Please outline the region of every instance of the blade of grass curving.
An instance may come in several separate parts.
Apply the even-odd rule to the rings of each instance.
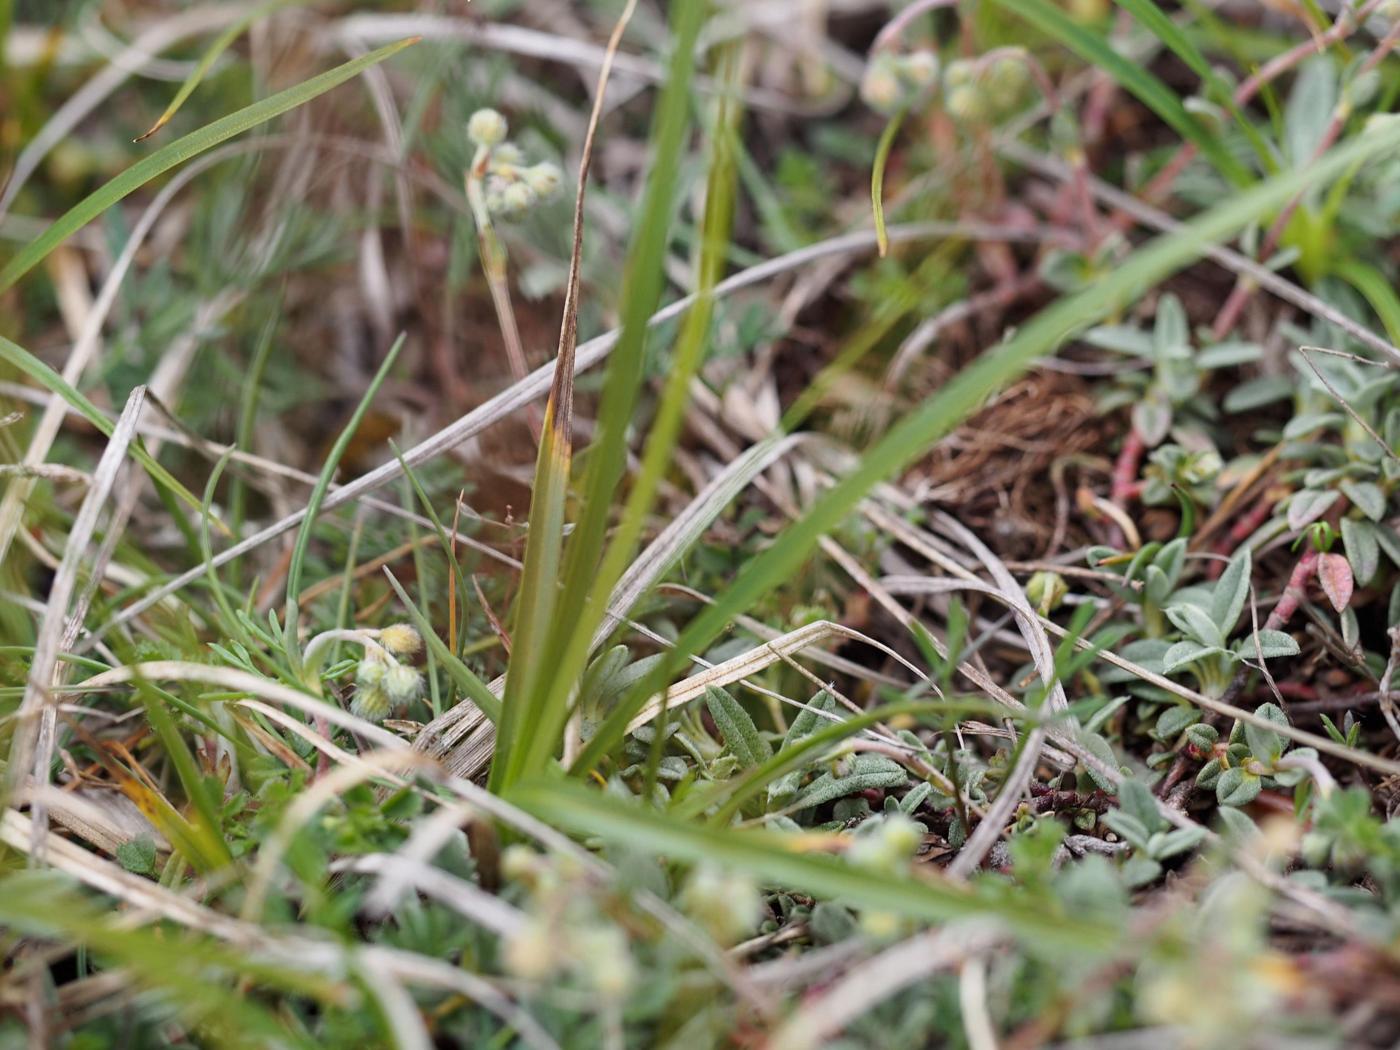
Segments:
[[[652,141],[655,157],[638,226],[630,247],[622,287],[629,289],[623,309],[623,326],[605,381],[599,416],[599,433],[590,457],[582,515],[571,537],[562,598],[557,587],[563,556],[563,511],[572,458],[572,401],[577,329],[577,294],[582,242],[583,205],[593,141],[600,117],[611,60],[633,5],[629,4],[610,41],[607,62],[601,71],[580,168],[574,215],[574,248],[554,375],[537,463],[524,567],[496,753],[490,773],[490,786],[497,791],[517,778],[541,726],[541,715],[557,675],[551,647],[556,626],[574,620],[594,579],[612,497],[625,459],[627,426],[641,380],[641,357],[648,322],[661,294],[664,254],[687,113],[695,44],[706,4],[698,1],[678,8],[671,73],[658,105]]]
[[[282,312],[282,304],[285,292],[284,288],[279,290],[268,311],[267,318],[259,333],[252,357],[240,391],[239,414],[234,447],[244,451],[253,451],[253,438],[262,383],[274,344],[273,338]],[[229,498],[229,516],[233,529],[240,535],[246,514],[247,489],[242,479],[236,476],[232,481]],[[235,562],[231,570],[231,576],[235,582],[241,581],[240,562]]]
[[[1380,319],[1391,342],[1400,341],[1400,300],[1391,281],[1375,266],[1354,257],[1347,257],[1332,263],[1331,267],[1337,276],[1351,285],[1363,296]]]
[[[885,172],[888,158],[907,111],[901,110],[888,121],[877,144],[872,167],[871,184],[871,198],[873,218],[877,239],[878,255],[883,258],[888,254],[888,237],[885,221],[883,201],[883,188]]]
[[[1066,338],[1105,317],[1241,228],[1287,202],[1301,190],[1338,176],[1355,164],[1400,146],[1400,126],[1382,126],[1364,134],[1307,169],[1286,172],[1257,185],[1190,222],[1176,232],[1153,241],[1091,287],[1040,312],[1000,346],[983,354],[885,434],[855,467],[759,555],[742,566],[731,587],[701,611],[681,635],[674,650],[614,708],[574,764],[574,773],[588,770],[623,738],[628,723],[649,697],[661,690],[691,653],[703,651],[733,618],[798,570],[821,538],[850,514],[875,485],[901,471],[1039,357],[1054,351]]]
[[[939,879],[890,875],[852,866],[836,857],[796,853],[801,840],[766,832],[695,826],[563,781],[534,781],[517,786],[508,797],[510,802],[552,824],[677,861],[712,863],[733,871],[746,872],[772,884],[920,920],[938,922],[975,916],[999,919],[1018,934],[1064,946],[1090,950],[1110,947],[1118,934],[1105,925],[1060,914],[1040,897],[1001,895],[994,898]]]
[[[149,129],[132,141],[140,142],[154,135],[168,123],[198,87],[213,65],[229,46],[257,20],[270,14],[280,8],[302,0],[267,0],[227,27],[211,44],[182,84],[166,109]]]
[[[605,617],[613,588],[636,558],[640,537],[659,487],[671,465],[675,445],[681,432],[691,382],[706,352],[714,300],[713,291],[722,273],[732,225],[736,176],[735,143],[741,111],[735,90],[722,100],[710,139],[711,151],[695,303],[683,323],[639,469],[600,564],[596,551],[570,543],[569,565],[575,590],[566,585],[562,607],[566,611],[555,624],[549,650],[561,655],[535,706],[535,731],[528,742],[524,766],[538,774],[557,747],[567,721],[570,692],[583,673],[598,627]],[[625,462],[627,422],[633,413],[641,369],[639,358],[636,373],[623,373],[631,391],[606,408],[617,413],[612,432],[619,437],[617,475]],[[587,498],[603,504],[584,502],[583,516],[605,527],[611,507],[612,490],[589,489]],[[732,47],[723,52],[724,83],[738,84],[738,65]],[[636,322],[643,329],[655,300],[637,305],[645,311]],[[610,371],[607,389],[611,390],[616,374]],[[589,479],[602,481],[604,472],[600,470]],[[591,456],[611,454],[596,447]],[[581,569],[589,564],[593,569],[585,578]],[[638,339],[636,349],[640,353],[645,339]]]
[[[300,579],[305,556],[318,515],[340,461],[359,427],[369,407],[393,366],[407,336],[401,333],[392,346],[346,425],[332,447],[307,503],[306,514],[302,521],[294,543],[285,585],[286,619],[289,633],[293,631],[297,615],[297,605],[300,592]]]
[[[83,395],[45,363],[20,346],[0,336],[0,359],[64,399],[101,433],[110,438],[115,430],[114,424]],[[147,472],[155,483],[173,493],[193,508],[198,509],[202,506],[200,499],[179,482],[146,451],[138,440],[130,446],[130,454]],[[215,518],[215,523],[226,535],[230,530]]]
[[[1212,100],[1224,107],[1245,134],[1267,172],[1277,168],[1274,156],[1262,136],[1240,109],[1233,96],[1233,92],[1195,44],[1171,18],[1164,13],[1154,0],[1119,0],[1120,5],[1127,10],[1196,73],[1206,87]]]
[[[239,134],[312,100],[418,41],[415,36],[378,49],[219,119],[163,147],[124,171],[74,206],[51,224],[41,235],[22,249],[0,272],[0,292],[8,289],[66,239],[108,208],[156,177],[189,159]]]
[[[1047,0],[994,0],[998,4],[1016,13],[1073,51],[1086,61],[1107,73],[1152,110],[1177,133],[1194,144],[1232,184],[1238,187],[1247,186],[1253,178],[1240,162],[1225,150],[1219,139],[1187,111],[1175,93],[1159,79],[1144,68],[1117,53],[1102,36],[1075,22]]]

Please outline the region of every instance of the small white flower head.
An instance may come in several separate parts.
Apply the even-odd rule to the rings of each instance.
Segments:
[[[1012,55],[1008,55],[993,62],[985,77],[985,84],[991,104],[998,110],[1009,110],[1021,101],[1030,80],[1030,74],[1024,58]]]
[[[901,870],[920,843],[922,837],[918,827],[911,819],[901,814],[892,814],[881,818],[880,823],[865,834],[858,835],[852,845],[848,855],[852,862],[864,867],[890,872]]]
[[[503,962],[506,969],[515,976],[530,981],[541,981],[552,975],[556,970],[561,960],[556,934],[543,919],[533,918],[504,941]]]
[[[881,52],[871,60],[862,79],[860,90],[862,100],[873,109],[885,115],[892,115],[904,107],[906,92],[901,80],[896,57],[888,52]]]
[[[367,657],[360,662],[356,670],[356,685],[362,689],[373,689],[381,686],[388,668],[387,662],[380,657],[376,655]]]
[[[966,59],[958,59],[949,63],[944,72],[943,77],[945,90],[950,90],[958,86],[972,84],[977,78],[977,69],[974,61]]]
[[[579,975],[604,999],[614,1002],[621,1000],[633,984],[635,969],[625,936],[615,926],[596,926],[582,931],[578,934],[575,947],[576,963]]]
[[[419,694],[422,682],[418,671],[409,665],[395,663],[386,672],[383,683],[383,689],[392,703],[396,706],[403,705],[416,698]]]
[[[534,880],[542,865],[543,858],[534,849],[519,843],[509,845],[503,850],[501,860],[501,872],[508,880],[515,881]]]
[[[716,941],[723,945],[731,945],[753,930],[759,915],[761,903],[757,887],[752,880],[740,875],[730,874],[710,865],[702,865],[694,871],[685,886],[682,899],[687,914],[707,930]]]
[[[410,624],[395,624],[381,630],[378,639],[381,645],[396,657],[410,657],[415,655],[422,649],[423,641],[418,631]]]
[[[515,174],[514,170],[523,164],[525,158],[522,150],[513,143],[503,142],[492,151],[490,170],[511,176]]]
[[[497,210],[506,215],[517,215],[531,207],[537,200],[535,192],[525,182],[512,182],[504,187],[500,192],[499,197],[500,206]],[[488,193],[488,208],[492,197]]]
[[[524,181],[539,199],[547,199],[556,193],[562,179],[562,173],[556,164],[548,162],[542,162],[524,170],[523,175]]]
[[[902,79],[920,92],[926,91],[935,84],[939,73],[939,60],[934,52],[927,50],[918,50],[903,56],[899,62],[899,73]]]
[[[945,92],[945,108],[949,116],[960,123],[977,123],[985,117],[985,106],[980,88],[972,83],[962,83]]]
[[[392,709],[392,703],[387,693],[381,685],[368,686],[360,685],[356,690],[351,706],[352,713],[365,720],[377,723],[388,717]]]
[[[505,117],[496,110],[489,108],[482,108],[473,113],[468,122],[467,133],[470,140],[480,146],[491,147],[499,145],[505,139],[508,132],[508,124]]]

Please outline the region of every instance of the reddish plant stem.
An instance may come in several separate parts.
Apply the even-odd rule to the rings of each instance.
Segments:
[[[1310,546],[1296,563],[1281,597],[1266,621],[1264,630],[1279,630],[1286,626],[1301,604],[1306,595],[1307,586],[1316,573],[1320,553]]]
[[[1135,426],[1131,426],[1115,463],[1112,474],[1110,499],[1116,506],[1123,507],[1140,493],[1138,476],[1143,458],[1147,450],[1146,441]],[[1115,525],[1111,531],[1110,545],[1121,546],[1124,540],[1122,530]]]

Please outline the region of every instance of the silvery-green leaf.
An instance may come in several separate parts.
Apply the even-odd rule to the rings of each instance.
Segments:
[[[1207,653],[1206,647],[1191,641],[1183,641],[1173,645],[1168,649],[1163,658],[1163,672],[1169,674],[1195,661]]]
[[[1149,833],[1165,825],[1165,820],[1158,811],[1155,799],[1150,789],[1140,781],[1133,779],[1126,779],[1119,785],[1118,796],[1118,807],[1122,812],[1135,818]]]
[[[1153,333],[1154,351],[1158,357],[1162,357],[1189,345],[1189,326],[1185,311],[1179,298],[1172,294],[1166,294],[1159,299]]]
[[[1236,652],[1246,659],[1258,659],[1262,650],[1262,656],[1266,659],[1298,655],[1300,651],[1298,644],[1291,636],[1281,631],[1269,629],[1261,629],[1258,631],[1247,635],[1236,644]]]
[[[1232,630],[1244,607],[1248,595],[1252,562],[1249,547],[1243,547],[1229,562],[1216,584],[1211,603],[1210,616],[1221,632],[1221,645],[1225,635]]]
[[[1131,888],[1138,888],[1149,884],[1161,876],[1163,870],[1160,863],[1143,853],[1136,853],[1123,863],[1121,870],[1124,881]]]
[[[1123,578],[1128,581],[1139,579],[1147,564],[1151,563],[1160,549],[1160,544],[1151,542],[1138,549],[1123,571]]]
[[[1154,345],[1152,337],[1149,333],[1137,328],[1114,325],[1095,326],[1080,337],[1082,341],[1094,347],[1125,353],[1149,359],[1153,354]]]
[[[878,755],[857,754],[850,757],[847,771],[839,776],[825,772],[805,788],[792,806],[798,809],[806,809],[871,788],[890,788],[903,786],[909,776],[903,768],[891,760]]]
[[[1200,351],[1195,356],[1196,366],[1202,369],[1215,369],[1249,363],[1259,360],[1263,352],[1259,344],[1235,341],[1218,344]]]
[[[1337,73],[1330,57],[1314,57],[1301,65],[1289,95],[1284,114],[1286,155],[1294,169],[1300,169],[1312,163],[1327,131],[1338,99]]]
[[[1291,397],[1294,391],[1294,384],[1291,378],[1284,376],[1265,376],[1241,384],[1232,388],[1223,401],[1225,411],[1232,414],[1246,412]]]
[[[1346,422],[1346,417],[1340,412],[1315,412],[1296,415],[1285,426],[1282,433],[1285,439],[1294,439],[1304,437],[1321,428],[1339,428]]]
[[[1213,758],[1204,764],[1198,773],[1195,782],[1197,786],[1208,790],[1214,788],[1223,772],[1222,760],[1218,758]]]
[[[1225,639],[1222,630],[1209,614],[1192,604],[1176,604],[1166,608],[1165,612],[1170,621],[1192,639],[1206,646],[1223,646]]]
[[[1133,407],[1131,415],[1134,428],[1149,447],[1155,447],[1165,439],[1170,430],[1173,416],[1171,406],[1163,401],[1153,398],[1149,398],[1136,403]]]
[[[1193,849],[1203,841],[1207,834],[1207,829],[1198,826],[1194,827],[1178,828],[1163,834],[1161,838],[1154,846],[1153,855],[1159,859],[1167,859]]]
[[[1359,624],[1354,607],[1348,606],[1340,616],[1340,620],[1344,645],[1354,652],[1359,652]]]
[[[1251,723],[1246,723],[1244,727],[1245,739],[1252,755],[1267,764],[1271,764],[1277,760],[1286,745],[1284,737],[1276,731]],[[1258,708],[1256,713],[1269,721],[1282,726],[1287,726],[1288,722],[1282,711],[1275,704],[1267,703]]]
[[[1172,582],[1157,565],[1153,564],[1146,567],[1143,584],[1143,595],[1147,601],[1157,606],[1161,606],[1170,598],[1172,589]]]
[[[1225,808],[1218,811],[1218,815],[1228,834],[1242,841],[1247,841],[1258,837],[1260,833],[1258,827],[1249,816],[1236,809]]]
[[[1384,495],[1376,484],[1366,481],[1345,480],[1340,483],[1341,489],[1348,499],[1373,521],[1380,521],[1385,515],[1386,504]]]
[[[1153,559],[1153,563],[1162,570],[1169,580],[1173,587],[1179,578],[1184,564],[1187,547],[1187,541],[1185,537],[1180,537],[1165,544]]]
[[[1289,501],[1287,519],[1289,528],[1297,531],[1321,517],[1339,499],[1339,493],[1335,491],[1320,491],[1304,489],[1294,494]]]
[[[1223,772],[1215,786],[1218,803],[1225,806],[1244,806],[1254,801],[1258,796],[1262,788],[1262,781],[1259,776],[1248,773],[1239,767],[1232,767]]]
[[[710,687],[705,692],[706,705],[722,735],[727,748],[745,770],[757,766],[771,757],[771,749],[744,708],[726,690]]]
[[[1378,570],[1380,554],[1379,546],[1375,533],[1375,526],[1370,522],[1344,517],[1341,521],[1341,531],[1344,549],[1353,571],[1356,581],[1364,586],[1370,582]]]
[[[1400,537],[1387,525],[1381,524],[1374,527],[1374,535],[1381,549],[1391,561],[1400,567]]]
[[[1153,735],[1162,742],[1170,743],[1191,725],[1199,721],[1201,714],[1196,708],[1188,705],[1171,705],[1160,715],[1154,727]]]
[[[1147,827],[1135,816],[1121,810],[1111,810],[1103,816],[1103,823],[1131,845],[1140,849],[1146,846],[1150,833]]]
[[[1116,771],[1121,767],[1110,744],[1101,735],[1090,733],[1081,733],[1080,737],[1082,745],[1106,766]],[[1085,765],[1086,771],[1090,777],[1100,789],[1111,793],[1116,791],[1116,785],[1092,766]]]

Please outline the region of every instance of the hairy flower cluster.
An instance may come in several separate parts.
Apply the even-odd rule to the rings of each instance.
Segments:
[[[590,895],[584,870],[568,856],[544,856],[524,846],[510,846],[502,856],[502,869],[507,878],[524,884],[528,891],[527,920],[503,942],[502,960],[507,970],[521,979],[539,982],[568,975],[602,999],[614,1003],[623,1000],[636,982],[636,968],[627,936],[620,927],[601,916]]]
[[[421,691],[422,681],[420,673],[412,666],[399,660],[413,657],[422,647],[422,639],[412,625],[400,624],[388,627],[379,632],[377,646],[366,645],[365,655],[356,669],[356,691],[352,706],[352,713],[371,721],[379,722],[417,697]]]
[[[1005,114],[1016,106],[1024,96],[1030,77],[1024,54],[1017,49],[1001,49],[998,53],[979,59],[957,59],[941,69],[937,55],[929,50],[918,50],[903,54],[881,50],[871,58],[861,84],[861,97],[872,109],[889,116],[923,105],[941,86],[945,111],[959,123],[977,123]]]
[[[507,140],[508,124],[505,117],[495,110],[487,108],[476,111],[468,121],[467,135],[478,148],[478,157],[473,166],[473,176],[483,178],[485,206],[489,212],[509,217],[520,214],[556,193],[563,175],[557,165],[546,161],[526,166],[523,151]]]

